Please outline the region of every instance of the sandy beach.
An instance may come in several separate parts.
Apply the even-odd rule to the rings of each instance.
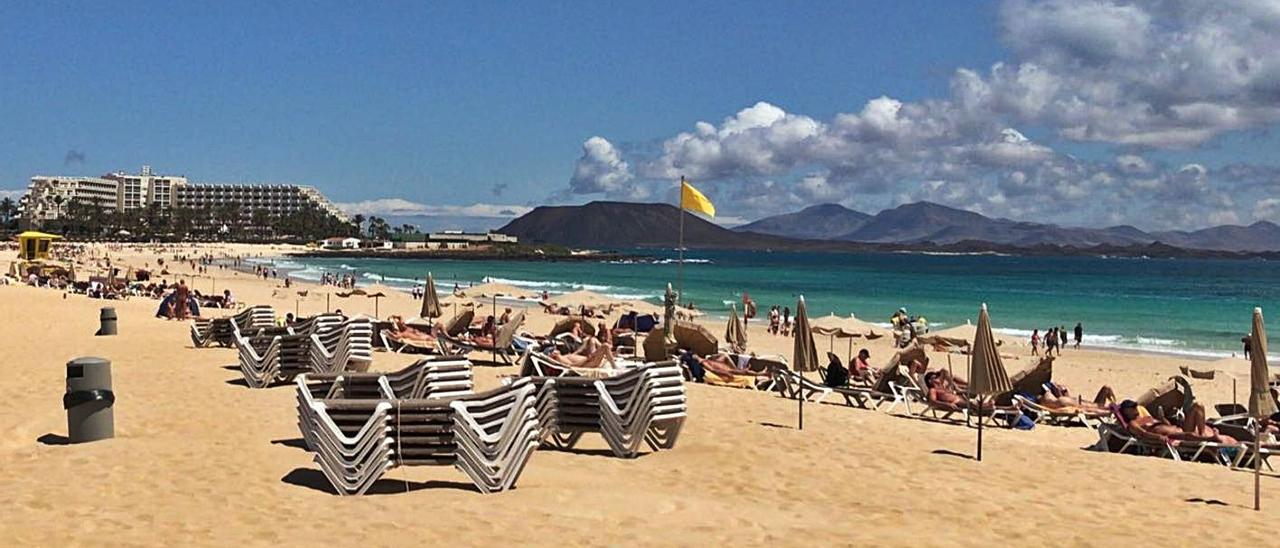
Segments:
[[[403,468],[392,470],[369,497],[336,497],[299,439],[292,386],[253,391],[241,383],[234,349],[193,349],[186,323],[154,318],[157,300],[104,301],[16,284],[0,287],[0,334],[7,371],[0,383],[6,396],[0,404],[0,516],[0,544],[9,545],[298,544],[333,543],[375,546],[412,543],[580,545],[979,545],[1032,543],[1066,545],[1243,543],[1263,546],[1273,541],[1280,504],[1280,481],[1274,473],[1262,477],[1262,513],[1252,512],[1253,475],[1219,466],[1087,451],[1098,437],[1092,429],[1040,426],[1031,431],[987,430],[983,462],[972,461],[976,431],[960,426],[828,404],[805,406],[805,430],[796,430],[796,403],[773,394],[688,383],[689,417],[677,448],[626,461],[609,455],[602,440],[588,437],[579,451],[538,450],[514,491],[482,496],[453,467]],[[1172,356],[1069,348],[1054,364],[1055,379],[1089,397],[1104,383],[1130,398],[1178,373],[1180,365],[1204,370],[1209,364]],[[117,438],[83,445],[65,445],[64,363],[78,356],[100,356],[112,360]],[[193,277],[190,266],[170,264],[169,282],[180,278],[205,293],[231,287],[239,301],[307,315],[325,311],[328,289],[300,282],[286,290],[280,282],[213,266],[208,274]],[[1193,381],[1196,397],[1207,404],[1232,401],[1232,378],[1240,379],[1238,400],[1247,397],[1248,362],[1231,359],[1213,363],[1216,379]],[[760,354],[791,355],[791,339],[769,335],[757,322],[749,326],[750,348]],[[191,245],[186,254],[271,255],[288,251],[284,246]],[[417,316],[419,302],[398,291],[376,302],[379,315]],[[1034,364],[1029,350],[1012,340],[1002,347],[1010,374]],[[94,337],[101,306],[113,306],[120,316],[118,337]],[[156,265],[156,253],[135,250],[109,252],[115,265]],[[374,299],[330,297],[329,303],[349,314],[374,314]],[[477,389],[492,387],[514,368],[476,365]],[[373,369],[392,370],[413,362],[412,355],[377,352]],[[526,331],[545,334],[558,318],[535,309],[528,312]],[[868,348],[877,366],[892,354],[890,337],[853,345]],[[705,320],[712,333],[723,334],[722,322]],[[932,352],[933,365],[946,364],[948,355]],[[952,356],[957,373],[964,369],[963,356]],[[834,350],[843,357],[848,344],[837,340]],[[827,351],[827,339],[818,337],[818,351]]]

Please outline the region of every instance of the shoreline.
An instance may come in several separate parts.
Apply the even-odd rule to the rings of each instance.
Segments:
[[[1118,354],[1176,359],[1205,363],[1236,357],[1238,353],[1222,350],[1195,348],[1188,348],[1184,350],[1149,348],[1138,348],[1113,344],[1085,344],[1080,345],[1082,349],[1098,352],[1113,352]],[[379,275],[370,271],[335,269],[335,271],[356,274],[357,286],[378,283],[408,294],[409,287],[414,284],[421,284],[422,280],[411,281]],[[703,310],[704,316],[699,322],[715,331],[722,326],[717,323],[727,320],[727,313]],[[995,328],[998,333],[1010,340],[1017,341],[1022,349],[1028,350],[1023,354],[1030,356],[1028,347],[1022,339],[1022,331],[1030,331],[1017,328]],[[272,262],[277,259],[304,259],[313,257],[292,253],[282,255],[257,257],[252,260]],[[563,283],[553,280],[541,279],[530,281],[544,287],[548,285]],[[559,295],[575,290],[547,289],[552,296]],[[281,268],[281,275],[290,274],[304,269],[287,269]],[[295,278],[296,281],[318,285],[318,281],[302,278]],[[1101,334],[1094,337],[1123,337],[1123,335]],[[944,330],[955,326],[949,325],[941,325],[934,330]],[[445,287],[445,282],[437,279],[437,288]],[[380,277],[376,281],[364,275],[365,273]],[[471,285],[486,283],[482,280],[467,282]],[[656,304],[653,298],[647,297],[643,301]],[[876,324],[885,331],[889,331],[888,327]],[[758,319],[750,325],[760,325]],[[534,287],[524,288],[535,292]],[[371,258],[361,256],[353,258]]]
[[[299,258],[336,258],[407,260],[432,260],[487,261],[558,262],[588,262],[633,259],[644,259],[646,256],[613,252],[569,253],[542,253],[526,250],[401,250],[369,249],[367,250],[321,250],[290,253],[285,256]]]

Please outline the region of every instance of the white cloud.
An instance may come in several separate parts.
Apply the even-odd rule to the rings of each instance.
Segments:
[[[1258,220],[1268,220],[1274,222],[1280,222],[1280,198],[1266,198],[1255,203],[1252,213],[1254,218]]]
[[[716,123],[696,121],[690,129],[661,140],[656,150],[621,153],[602,137],[588,140],[567,193],[624,195],[648,182],[660,187],[683,175],[714,189],[721,208],[737,215],[773,214],[820,202],[837,202],[870,211],[910,199],[928,199],[998,215],[1071,224],[1124,222],[1152,228],[1197,227],[1263,210],[1237,212],[1236,203],[1262,203],[1280,186],[1280,168],[1242,164],[1216,168],[1168,165],[1147,158],[1145,149],[1194,149],[1225,133],[1271,127],[1280,122],[1280,38],[1280,1],[1198,2],[1159,0],[1006,0],[998,8],[1001,37],[1011,57],[984,70],[957,68],[946,96],[911,102],[882,95],[828,119],[815,119],[761,100]],[[1061,140],[1093,142],[1114,146],[1111,157],[1080,159],[1054,150],[1048,145]]]
[[[15,202],[23,196],[25,195],[26,191],[25,189],[19,189],[15,190],[0,190],[0,199],[9,198],[15,201]]]
[[[625,192],[633,178],[630,167],[627,162],[623,161],[620,153],[608,140],[594,135],[582,144],[583,152],[576,165],[573,176],[570,180],[570,191],[576,194],[611,193]]]
[[[515,218],[531,210],[529,206],[477,203],[469,205],[427,205],[399,198],[382,198],[357,202],[334,204],[350,215],[358,214],[379,216],[394,215],[413,215],[490,218]]]

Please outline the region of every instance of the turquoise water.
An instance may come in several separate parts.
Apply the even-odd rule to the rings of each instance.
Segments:
[[[713,315],[726,313],[729,302],[740,302],[742,290],[748,291],[763,312],[772,304],[794,307],[800,293],[806,297],[811,315],[854,314],[867,321],[884,324],[896,308],[904,306],[914,315],[926,315],[937,330],[975,318],[980,303],[988,303],[995,327],[1009,333],[1029,336],[1030,329],[1084,323],[1086,344],[1204,356],[1224,356],[1240,350],[1239,338],[1249,331],[1251,310],[1258,305],[1280,318],[1280,262],[1238,261],[898,254],[845,254],[721,251],[692,251],[684,273],[685,297]],[[274,259],[297,278],[317,280],[321,272],[354,273],[364,280],[408,287],[431,271],[442,289],[490,280],[555,293],[584,288],[623,298],[659,301],[666,282],[676,283],[677,267],[670,252],[643,251],[659,259],[627,264],[595,262],[576,263],[492,262],[438,260]]]

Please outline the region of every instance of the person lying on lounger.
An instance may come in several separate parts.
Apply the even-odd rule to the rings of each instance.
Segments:
[[[580,351],[591,347],[595,349],[589,356],[577,353],[562,354],[555,350],[548,356],[553,360],[563,365],[575,368],[591,369],[604,367],[606,362],[610,368],[615,367],[614,357],[610,347],[599,343],[593,339],[588,339],[596,344],[584,344]]]
[[[1077,396],[1072,395],[1066,386],[1058,383],[1049,383],[1050,390],[1047,390],[1037,398],[1037,403],[1048,409],[1061,410],[1080,410],[1088,412],[1098,412],[1107,411],[1110,405],[1115,403],[1115,395],[1112,388],[1105,385],[1101,387],[1092,401],[1085,401]]]
[[[1140,439],[1159,442],[1178,442],[1182,441],[1201,442],[1213,442],[1231,445],[1239,443],[1234,438],[1220,434],[1214,427],[1207,425],[1204,407],[1200,403],[1193,404],[1180,425],[1163,418],[1140,414],[1137,403],[1133,400],[1126,400],[1119,405],[1120,414],[1127,424],[1128,431]]]
[[[389,319],[391,324],[390,328],[386,330],[388,334],[400,340],[416,341],[428,343],[434,343],[436,339],[433,335],[408,325],[403,320],[400,316],[393,315]]]
[[[925,384],[925,389],[928,389],[928,383],[929,375],[935,375],[939,377],[947,388],[951,390],[965,390],[968,386],[967,380],[958,377],[954,377],[948,369],[944,368],[940,368],[935,371],[926,373],[928,368],[928,363],[917,359],[911,361],[909,369],[913,375],[917,375],[924,374]]]
[[[977,406],[965,396],[955,393],[952,389],[951,384],[943,375],[943,371],[927,373],[924,378],[927,392],[926,396],[929,402],[961,408],[965,407],[976,408]],[[994,401],[984,401],[982,408],[988,410],[994,408]]]
[[[771,373],[750,370],[748,366],[753,355],[747,354],[740,355],[737,364],[728,353],[719,353],[703,358],[698,358],[699,362],[706,371],[712,372],[723,377],[743,376],[762,377],[768,377]]]

